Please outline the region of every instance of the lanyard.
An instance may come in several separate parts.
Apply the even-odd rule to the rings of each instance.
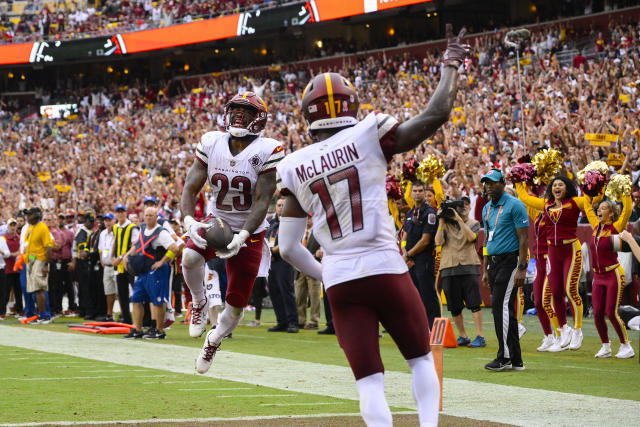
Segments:
[[[500,208],[496,216],[494,227],[494,231],[496,229],[499,217],[503,209],[503,206],[500,206]],[[489,225],[489,217],[491,209],[491,205],[489,205],[487,212],[486,218],[487,226]]]

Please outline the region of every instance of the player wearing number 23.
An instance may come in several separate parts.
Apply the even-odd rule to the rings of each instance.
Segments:
[[[225,107],[224,119],[226,132],[211,131],[203,135],[196,148],[194,163],[188,173],[182,195],[181,206],[184,222],[189,238],[182,256],[183,275],[193,297],[192,313],[189,331],[191,336],[197,338],[205,332],[207,303],[203,286],[205,262],[215,257],[226,259],[228,285],[226,293],[226,306],[220,317],[217,327],[208,333],[202,350],[196,362],[196,371],[201,374],[207,372],[223,337],[231,333],[242,319],[244,308],[248,303],[261,261],[265,230],[268,224],[265,219],[268,207],[276,188],[276,176],[275,167],[284,156],[283,146],[278,141],[260,136],[267,122],[267,107],[264,101],[251,91],[234,96]],[[212,216],[224,220],[234,232],[234,237],[227,247],[214,249],[208,246],[201,234],[210,225],[194,220],[196,197],[207,180],[212,188],[215,201]]]
[[[447,24],[448,45],[444,57],[440,81],[424,112],[401,124],[392,116],[374,112],[358,121],[359,102],[357,92],[348,80],[336,73],[323,73],[314,77],[303,92],[302,110],[314,143],[291,154],[276,167],[281,181],[281,193],[286,195],[280,226],[279,250],[283,258],[308,275],[324,282],[331,307],[336,335],[352,369],[360,397],[360,409],[366,425],[392,426],[392,417],[384,395],[384,368],[379,354],[378,327],[380,321],[397,344],[412,371],[413,389],[421,426],[436,426],[438,419],[439,385],[429,345],[429,332],[426,311],[407,271],[407,266],[397,247],[394,221],[389,213],[385,184],[387,166],[393,155],[413,149],[435,132],[448,119],[456,91],[457,70],[466,55],[467,47],[460,42],[465,30],[456,38]],[[312,231],[323,250],[322,264],[301,244],[309,214],[312,214]]]

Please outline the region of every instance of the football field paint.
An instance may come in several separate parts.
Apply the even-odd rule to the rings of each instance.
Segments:
[[[445,357],[444,414],[518,425],[611,425],[622,426],[635,424],[628,414],[640,414],[640,402],[480,382],[446,378],[446,361]],[[295,402],[314,399],[325,402],[327,397],[341,400],[340,405],[321,405],[324,413],[329,408],[350,413],[357,412],[357,394],[351,372],[348,367],[225,351],[221,350],[217,355],[210,373],[202,377],[203,385],[218,386],[220,381],[232,387],[245,383],[264,388],[259,390],[266,394],[278,390],[299,394]],[[179,381],[182,374],[193,374],[193,361],[198,353],[198,348],[142,341],[116,340],[111,338],[54,332],[32,328],[0,326],[0,344],[106,362],[114,364],[153,369],[167,374],[157,376],[170,381]],[[406,372],[388,371],[384,374],[388,403],[395,408],[415,409],[411,394],[411,376]],[[231,407],[244,410],[246,399],[233,394],[227,394],[235,399],[222,399]],[[511,377],[532,375],[530,371],[497,373],[507,380]],[[135,373],[130,376],[130,380],[149,377]],[[289,411],[304,410],[306,406],[291,406]],[[118,376],[101,375],[103,380]],[[260,406],[264,408],[280,408],[275,406]],[[214,397],[212,393],[200,398]],[[233,411],[228,411],[229,416],[234,417]],[[131,417],[131,410],[126,414]]]

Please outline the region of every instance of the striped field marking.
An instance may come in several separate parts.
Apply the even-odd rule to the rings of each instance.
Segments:
[[[640,413],[640,402],[512,386],[445,378],[444,389],[444,414],[523,426],[574,425],[578,419],[581,426],[602,426],[604,421],[607,425],[626,426],[636,421],[628,415]],[[197,348],[166,344],[120,340],[16,327],[0,326],[0,344],[132,366],[193,375],[193,360],[199,352]],[[222,351],[217,354],[213,367],[205,377],[215,378],[274,388],[289,392],[305,393],[344,399],[357,400],[357,393],[351,370],[347,367]],[[411,394],[411,374],[387,370],[385,374],[386,397],[390,407],[416,410]],[[518,373],[508,372],[495,375],[527,375],[527,372]],[[246,369],[252,366],[260,369]]]

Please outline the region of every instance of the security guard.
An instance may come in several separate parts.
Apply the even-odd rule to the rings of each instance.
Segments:
[[[75,271],[78,282],[79,312],[79,316],[92,321],[95,317],[95,313],[91,313],[90,288],[90,281],[89,248],[89,242],[95,222],[95,216],[90,212],[85,214],[83,218],[84,222],[76,234],[74,240],[72,250],[72,261],[69,266],[69,271]]]
[[[405,245],[403,251],[403,255],[413,281],[419,292],[427,313],[430,328],[432,327],[434,319],[440,316],[440,304],[435,285],[435,271],[434,238],[437,231],[437,211],[426,202],[426,188],[424,183],[416,180],[412,185],[411,195],[416,205],[407,213],[403,228],[405,235]]]

